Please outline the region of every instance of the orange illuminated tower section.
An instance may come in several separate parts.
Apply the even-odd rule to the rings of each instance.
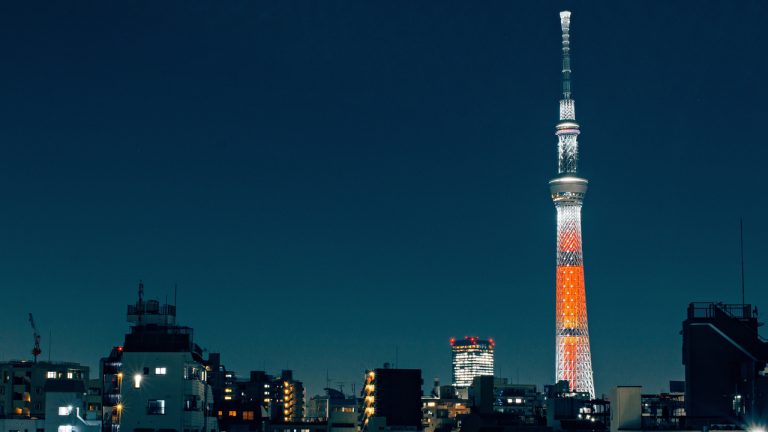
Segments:
[[[587,310],[582,249],[581,224],[581,209],[588,182],[577,175],[579,126],[575,119],[575,105],[571,92],[570,43],[569,36],[571,12],[563,11],[560,15],[562,34],[562,75],[563,97],[560,101],[559,120],[556,129],[558,140],[558,176],[549,182],[552,197],[557,213],[556,325],[556,381],[567,380],[573,392],[587,392],[594,398],[594,387],[587,317]]]

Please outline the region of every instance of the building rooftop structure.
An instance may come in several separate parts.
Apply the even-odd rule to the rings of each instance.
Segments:
[[[685,367],[685,400],[686,422],[688,427],[707,427],[713,424],[728,424],[743,426],[768,417],[768,379],[766,375],[768,362],[768,342],[760,336],[757,309],[749,304],[706,303],[689,303],[686,319],[683,323],[683,363]]]

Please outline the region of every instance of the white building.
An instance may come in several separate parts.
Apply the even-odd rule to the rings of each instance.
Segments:
[[[89,420],[85,419],[87,410],[85,402],[86,390],[83,381],[60,379],[46,381],[45,387],[45,432],[101,432],[101,419]]]
[[[121,404],[119,406],[120,432],[217,432],[217,421],[212,412],[213,399],[210,387],[206,382],[207,371],[202,358],[202,349],[193,342],[193,329],[176,325],[176,308],[172,305],[161,305],[155,300],[143,301],[143,285],[139,285],[139,302],[128,307],[128,321],[133,324],[130,333],[126,334],[122,358]]]

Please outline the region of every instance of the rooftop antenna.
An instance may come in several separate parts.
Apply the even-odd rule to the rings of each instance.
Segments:
[[[745,283],[744,260],[744,254],[743,231],[743,218],[740,218],[740,247],[741,281],[741,285],[742,307],[743,311],[745,307]]]
[[[140,280],[138,288],[138,301],[137,305],[138,323],[140,327],[144,324],[142,319],[144,311],[143,297],[144,293],[144,285],[142,280]]]
[[[393,367],[394,368],[398,368],[399,356],[399,346],[396,345],[395,350],[395,361]]]

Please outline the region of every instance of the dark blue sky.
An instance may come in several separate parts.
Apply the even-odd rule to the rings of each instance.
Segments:
[[[765,189],[767,93],[766,2],[528,2],[248,2],[7,2],[0,5],[0,303],[0,357],[28,358],[32,338],[25,314],[33,311],[43,334],[44,359],[48,357],[48,330],[53,333],[53,359],[95,364],[126,333],[125,304],[134,301],[137,280],[144,279],[149,296],[164,298],[179,284],[179,321],[195,328],[197,340],[236,370],[291,368],[318,393],[326,377],[359,387],[363,371],[399,356],[399,366],[423,368],[426,384],[436,375],[450,382],[449,337],[473,334],[496,338],[498,375],[541,385],[554,379],[555,214],[546,184],[556,171],[555,125],[559,92],[559,9],[572,9],[573,81],[581,132],[581,174],[590,180],[583,216],[584,248],[595,377],[598,393],[618,384],[642,384],[650,391],[663,390],[668,379],[682,379],[680,324],[688,301],[739,301],[738,220],[745,220],[747,301],[768,308],[762,272],[766,260]]]

